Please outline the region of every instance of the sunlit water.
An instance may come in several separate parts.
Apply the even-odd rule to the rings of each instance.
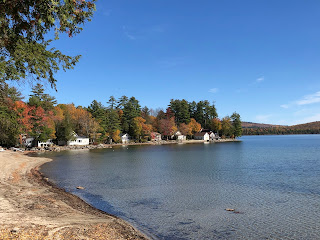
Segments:
[[[260,136],[242,137],[242,142],[224,143],[118,147],[114,149],[71,151],[46,155],[56,160],[42,166],[41,171],[60,186],[77,195],[96,207],[124,219],[158,239],[320,239],[320,135],[296,135],[294,136]],[[225,208],[233,208],[241,213],[227,212]],[[84,186],[85,190],[74,189],[79,185]]]

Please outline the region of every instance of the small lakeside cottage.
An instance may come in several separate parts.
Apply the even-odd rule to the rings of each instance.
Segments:
[[[171,138],[174,139],[174,138],[179,141],[183,141],[186,140],[186,136],[184,135],[179,131],[178,131],[173,134]]]
[[[219,135],[214,134],[216,133],[210,132],[209,134],[210,140],[214,140],[218,138],[216,137]]]
[[[44,147],[50,147],[54,144],[53,143],[52,139],[48,139],[46,142],[42,142],[38,141],[37,143],[37,147],[43,148]]]
[[[131,138],[129,134],[127,133],[121,135],[121,140],[123,144],[125,144],[129,143]]]
[[[89,145],[89,138],[84,136],[80,136],[78,135],[74,132],[73,131],[74,140],[66,141],[68,142],[64,141],[58,141],[58,145],[61,146],[66,146],[64,145],[71,146],[84,146]]]
[[[32,137],[26,137],[22,139],[22,144],[26,147],[31,148],[33,145],[34,138]]]
[[[207,132],[198,132],[200,133],[195,133],[194,135],[194,139],[196,140],[200,140],[209,141],[210,139],[210,134]]]
[[[50,147],[54,144],[52,140],[53,139],[49,139],[45,142],[39,142],[41,141],[34,142],[34,138],[32,137],[26,137],[22,139],[22,144],[26,147],[28,148],[35,147],[41,148],[46,147]]]

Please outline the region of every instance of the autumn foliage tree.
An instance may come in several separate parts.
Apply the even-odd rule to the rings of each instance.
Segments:
[[[233,131],[232,127],[233,128],[231,120],[232,119],[228,116],[227,116],[223,118],[221,122],[221,132],[223,137],[232,137],[233,135]]]
[[[17,101],[14,103],[13,110],[14,111],[15,111],[18,117],[18,122],[20,125],[20,132],[25,133],[26,133],[30,132],[32,128],[31,117],[31,113],[34,108],[35,107],[31,107],[22,101]]]
[[[120,142],[121,139],[120,134],[120,130],[118,129],[114,131],[111,136],[113,141],[116,143]]]
[[[161,119],[159,123],[159,127],[160,133],[164,135],[167,139],[177,131],[177,127],[175,123],[175,119],[176,118],[173,117],[169,118]]]
[[[192,134],[192,128],[190,126],[190,122],[189,124],[181,123],[179,126],[179,130],[183,135],[187,136],[191,136]]]
[[[219,131],[221,131],[222,127],[222,126],[221,122],[219,118],[213,118],[211,121],[211,127],[212,131],[213,131],[219,135]]]
[[[139,140],[140,141],[141,141],[141,137],[150,136],[152,130],[152,126],[150,124],[146,124],[146,120],[144,118],[140,117],[137,117],[133,119],[134,138]]]
[[[201,131],[201,124],[197,122],[194,118],[191,118],[189,125],[188,123],[190,130],[191,128],[191,132],[193,136],[194,134]]]
[[[240,115],[235,113],[230,117],[226,117],[221,120],[217,119],[214,105],[210,105],[208,101],[193,102],[189,103],[185,100],[171,100],[170,105],[165,112],[161,109],[151,110],[146,107],[141,109],[139,102],[136,98],[123,96],[117,101],[112,95],[107,103],[110,105],[106,107],[99,102],[94,100],[88,108],[83,107],[72,104],[62,104],[56,105],[55,98],[47,94],[40,83],[33,87],[28,103],[21,100],[21,94],[7,85],[0,85],[0,145],[11,146],[16,144],[18,139],[18,135],[23,136],[27,135],[34,137],[35,141],[45,141],[49,139],[55,139],[57,142],[61,140],[65,142],[75,139],[75,133],[89,138],[96,143],[121,142],[121,134],[128,133],[136,141],[145,141],[150,138],[152,132],[159,132],[168,139],[179,129],[181,133],[189,138],[193,135],[201,130],[202,126],[195,118],[188,118],[189,114],[196,115],[205,125],[209,120],[211,131],[220,132],[225,137],[236,137],[242,134]]]

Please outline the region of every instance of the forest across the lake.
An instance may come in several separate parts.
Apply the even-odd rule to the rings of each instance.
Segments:
[[[298,134],[320,134],[320,121],[317,121],[308,123],[289,126],[277,125],[268,124],[264,124],[248,122],[242,122],[242,125],[243,135],[277,135]]]

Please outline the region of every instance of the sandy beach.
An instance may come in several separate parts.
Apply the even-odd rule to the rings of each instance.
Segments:
[[[46,180],[37,170],[40,165],[51,160],[46,158],[33,158],[19,152],[13,152],[8,150],[0,153],[0,239],[148,239],[145,235],[140,232],[123,220],[94,208],[77,197],[58,188]]]

